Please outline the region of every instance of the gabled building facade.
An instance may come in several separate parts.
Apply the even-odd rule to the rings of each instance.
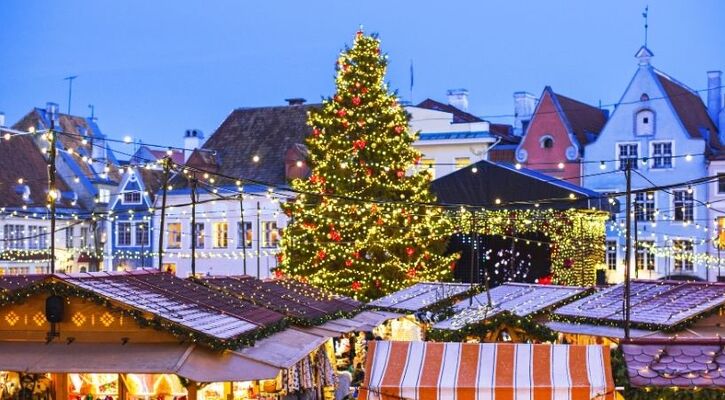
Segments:
[[[110,243],[111,251],[111,270],[126,270],[152,267],[154,254],[151,238],[154,232],[153,218],[154,212],[153,204],[156,194],[163,184],[163,171],[156,169],[129,166],[121,178],[118,193],[113,196],[109,209],[112,213]]]
[[[708,115],[706,107],[697,93],[668,75],[658,70],[651,64],[652,52],[644,46],[637,53],[638,67],[617,106],[596,140],[587,146],[584,154],[583,183],[585,187],[604,193],[623,193],[626,186],[624,170],[631,165],[633,190],[669,185],[707,176],[707,157],[718,152],[721,148],[717,129]],[[712,279],[707,263],[698,262],[698,255],[707,254],[709,233],[705,232],[710,217],[706,204],[708,197],[706,185],[670,188],[666,190],[638,191],[632,198],[636,237],[639,244],[631,259],[631,276],[648,279],[679,275]],[[626,215],[624,211],[612,216],[607,232],[606,261],[602,267],[606,269],[610,281],[619,281],[623,278],[625,261],[624,223]],[[620,203],[625,205],[625,199],[619,196]]]
[[[558,179],[566,180],[576,185],[581,185],[581,163],[586,145],[594,140],[606,122],[607,115],[605,111],[554,92],[548,85],[542,93],[532,117],[516,150],[516,160],[520,165],[546,174]]]

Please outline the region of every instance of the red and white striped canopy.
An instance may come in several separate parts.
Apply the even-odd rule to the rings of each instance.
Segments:
[[[597,346],[495,343],[497,344],[370,341],[368,347],[365,378],[359,399],[391,400],[396,399],[516,400],[562,399],[572,400],[587,399],[614,399],[614,388],[608,347]]]

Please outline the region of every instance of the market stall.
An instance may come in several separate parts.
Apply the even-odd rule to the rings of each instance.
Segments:
[[[384,310],[399,313],[400,317],[390,320],[378,329],[378,337],[388,340],[424,340],[426,331],[436,312],[451,306],[457,301],[475,289],[469,284],[429,282],[417,284],[368,303],[368,307],[379,310]]]
[[[634,280],[631,284],[630,316],[631,326],[630,338],[666,338],[676,335],[680,337],[714,337],[722,332],[722,327],[725,322],[725,283],[684,281],[666,281]],[[624,338],[623,313],[624,284],[620,284],[592,294],[556,309],[547,325],[551,329],[560,333],[560,338],[568,343],[584,344],[597,343],[618,343]]]
[[[544,399],[565,398],[573,400],[614,399],[614,386],[608,348],[594,345],[587,346],[535,344],[493,344],[377,341],[369,344],[369,355],[366,366],[367,371],[359,399],[377,399],[381,400],[439,398],[464,400],[468,399],[501,398],[529,398]]]
[[[571,301],[588,292],[589,289],[578,287],[537,284],[507,283],[462,300],[453,306],[453,314],[448,318],[433,325],[429,333],[429,338],[439,341],[517,342],[553,342],[556,338],[555,333],[543,325],[548,319],[549,312],[555,307]]]
[[[32,277],[0,277],[0,372],[0,394],[2,399],[143,400],[214,400],[279,399],[289,394],[305,394],[306,398],[319,399],[330,398],[335,385],[334,354],[330,338],[286,326],[283,315],[169,274],[154,272],[102,273]]]

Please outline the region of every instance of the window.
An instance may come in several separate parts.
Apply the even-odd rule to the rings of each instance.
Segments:
[[[38,235],[39,231],[38,226],[34,226],[30,225],[32,226],[28,226],[28,248],[31,249],[38,249]]]
[[[652,144],[652,154],[653,164],[652,168],[657,169],[663,169],[672,168],[672,142],[657,142]]]
[[[125,204],[141,204],[141,193],[137,191],[132,191],[134,192],[126,192],[124,193],[122,203]]]
[[[693,244],[691,240],[674,240],[673,243],[674,257],[675,255],[674,265],[674,269],[680,271],[684,270],[689,271],[693,271],[693,261],[692,261],[694,254],[693,248]]]
[[[8,249],[25,249],[25,227],[22,225],[17,225],[9,224],[4,226],[4,230],[5,246]]]
[[[717,181],[718,185],[718,194],[725,194],[725,173],[720,173],[717,175],[718,179]]]
[[[149,222],[140,222],[136,223],[135,230],[135,246],[148,246],[150,237],[149,230]]]
[[[262,224],[262,238],[263,240],[261,244],[264,247],[277,247],[279,239],[279,234],[276,222],[272,221],[263,221]]]
[[[632,169],[637,169],[638,149],[638,144],[618,144],[618,150],[619,170],[625,170],[628,164]]]
[[[435,160],[433,159],[422,159],[421,162],[423,166],[423,170],[427,171],[431,176],[432,179],[435,179],[436,175],[435,166]]]
[[[606,263],[609,270],[617,270],[617,241],[612,240],[608,240],[606,243],[606,251],[605,253]]]
[[[106,204],[110,202],[110,195],[111,193],[109,189],[102,188],[98,188],[98,202],[104,204]]]
[[[247,248],[251,248],[253,236],[252,235],[252,226],[251,222],[246,222],[242,223],[241,221],[237,223],[237,247],[240,248],[244,247]]]
[[[213,244],[214,248],[224,248],[228,247],[228,226],[227,222],[217,222],[213,224]]]
[[[65,239],[65,243],[66,249],[70,249],[73,248],[73,243],[74,227],[70,226],[65,228],[65,235],[66,235]]]
[[[89,229],[86,227],[81,227],[80,230],[80,247],[81,249],[85,249],[88,245],[88,235]]]
[[[166,247],[172,249],[177,249],[181,248],[181,223],[176,222],[172,223],[167,223],[167,243]]]
[[[655,221],[655,191],[649,191],[645,193],[641,192],[635,194],[635,218],[639,221]]]
[[[456,170],[458,170],[467,167],[471,162],[469,157],[459,157],[455,158],[455,164]]]
[[[674,221],[693,222],[694,212],[694,202],[692,188],[687,190],[678,190],[673,192],[674,196]]]
[[[553,138],[551,136],[547,135],[546,136],[542,136],[540,139],[540,144],[541,148],[545,149],[549,149],[553,148],[554,142]]]
[[[717,226],[718,232],[717,241],[715,244],[718,249],[725,249],[725,217],[718,217],[717,220]]]
[[[38,226],[38,233],[39,235],[37,239],[38,241],[38,248],[41,249],[47,249],[48,247],[48,228],[40,226]]]
[[[204,237],[205,239],[204,224],[205,223],[196,223],[196,239],[195,243],[197,249],[202,248],[204,248],[205,244]],[[194,240],[193,236],[191,240]]]
[[[641,110],[636,114],[635,129],[635,135],[650,135],[654,134],[654,113],[650,110]]]
[[[654,241],[638,241],[636,248],[636,268],[639,270],[644,270],[653,271],[655,268],[655,255],[652,249],[654,245]]]
[[[132,246],[132,235],[131,228],[132,224],[129,222],[117,222],[117,246]]]

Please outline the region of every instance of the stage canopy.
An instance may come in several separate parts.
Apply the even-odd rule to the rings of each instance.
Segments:
[[[608,347],[594,346],[497,343],[493,344],[416,342],[392,342],[378,341],[369,343],[366,373],[359,399],[430,399],[443,398],[463,400],[508,398],[525,399],[543,399],[566,398],[571,400],[590,399],[614,399],[614,386]]]

